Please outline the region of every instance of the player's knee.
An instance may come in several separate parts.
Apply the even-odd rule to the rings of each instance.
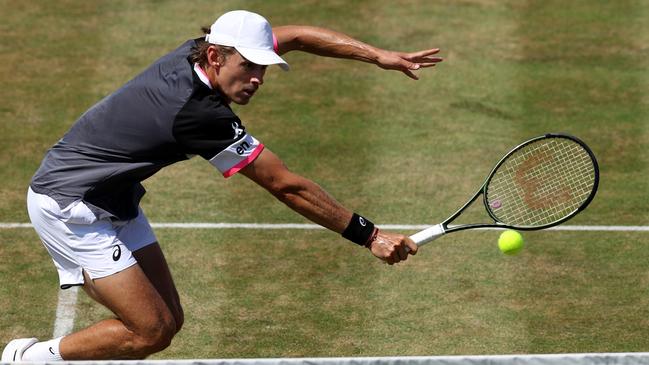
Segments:
[[[137,351],[142,358],[161,351],[165,349],[170,345],[173,338],[177,332],[176,320],[171,315],[166,318],[160,319],[157,323],[142,331],[137,336]]]

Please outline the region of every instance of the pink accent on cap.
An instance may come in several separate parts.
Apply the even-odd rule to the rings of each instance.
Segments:
[[[276,53],[280,52],[279,51],[278,45],[278,41],[276,37],[273,32],[272,36],[273,38],[273,48]]]
[[[228,170],[223,173],[223,177],[227,178],[233,175],[246,166],[255,160],[262,151],[264,149],[264,145],[260,143],[254,151],[245,159],[241,161]]]

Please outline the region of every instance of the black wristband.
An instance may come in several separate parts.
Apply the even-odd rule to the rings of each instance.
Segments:
[[[351,220],[349,224],[342,234],[343,237],[361,246],[367,246],[368,242],[373,236],[375,230],[374,224],[367,219],[355,213],[354,213]]]

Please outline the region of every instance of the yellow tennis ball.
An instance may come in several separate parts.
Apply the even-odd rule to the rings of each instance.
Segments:
[[[523,249],[524,243],[523,237],[519,232],[512,230],[505,230],[500,236],[498,241],[498,245],[501,252],[507,255],[515,255],[519,253]]]

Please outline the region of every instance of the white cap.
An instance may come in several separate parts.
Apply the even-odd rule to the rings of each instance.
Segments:
[[[246,59],[256,64],[263,65],[268,65],[277,64],[286,71],[290,68],[288,65],[275,51],[272,30],[268,21],[263,17],[255,13],[242,10],[238,10],[228,12],[219,17],[210,28],[210,33],[206,35],[206,41],[213,44],[233,47]]]

